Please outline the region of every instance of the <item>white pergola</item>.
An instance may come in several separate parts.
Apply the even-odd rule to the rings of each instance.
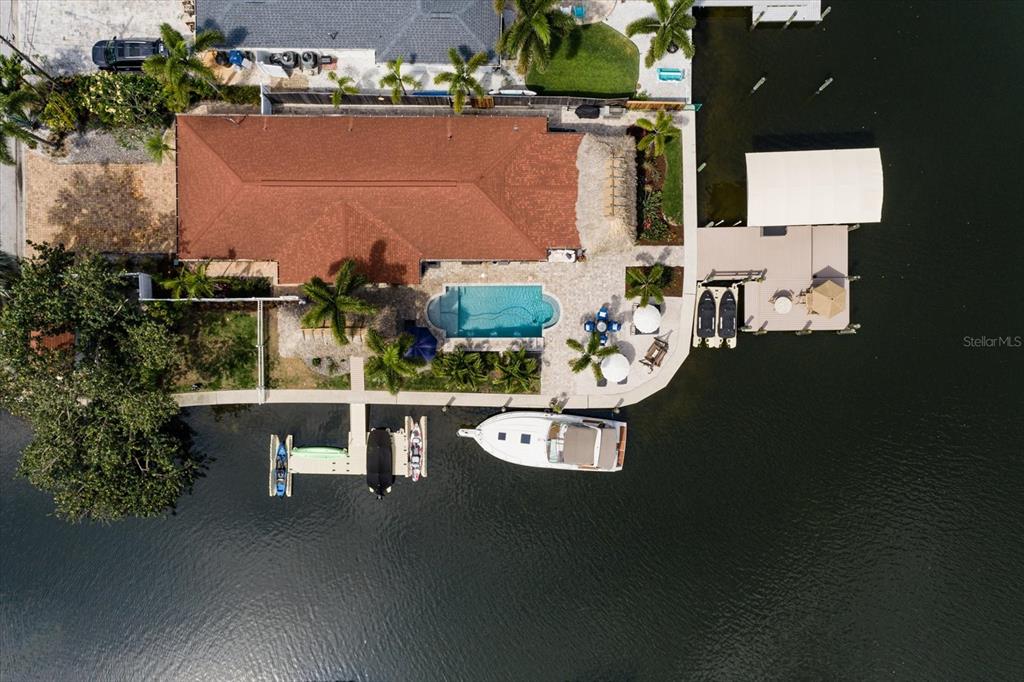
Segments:
[[[883,197],[883,174],[879,148],[753,153],[746,154],[747,180],[747,224],[753,226],[823,225],[880,222]]]

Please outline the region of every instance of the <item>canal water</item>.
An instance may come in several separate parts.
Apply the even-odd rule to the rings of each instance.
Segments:
[[[1024,3],[936,2],[837,2],[821,27],[747,30],[746,13],[700,13],[695,100],[700,101],[701,221],[743,217],[744,151],[869,144],[880,146],[886,175],[884,221],[851,234],[852,315],[863,326],[858,336],[741,336],[736,351],[696,351],[667,389],[627,412],[632,434],[624,471],[613,475],[576,475],[512,468],[453,436],[457,427],[484,418],[485,410],[431,411],[432,475],[418,484],[399,480],[392,495],[378,503],[355,478],[298,477],[291,500],[268,499],[264,453],[268,431],[293,432],[301,442],[342,443],[348,415],[335,406],[274,406],[228,412],[188,410],[198,447],[213,459],[207,475],[168,519],[73,527],[49,517],[49,501],[13,475],[18,454],[30,436],[23,424],[0,415],[0,680],[209,679],[365,680],[1024,679],[1024,426],[1024,351],[989,340],[1024,335],[1019,287],[1024,250],[1021,189]],[[370,423],[398,425],[400,410],[371,409]],[[835,82],[818,97],[812,93],[830,75]],[[766,84],[751,97],[748,91],[762,75]]]

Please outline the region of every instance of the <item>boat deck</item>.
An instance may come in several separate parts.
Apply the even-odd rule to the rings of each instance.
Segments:
[[[794,226],[780,228],[736,227],[698,228],[698,279],[705,281],[743,282],[743,305],[739,322],[740,329],[746,331],[842,330],[850,324],[850,290],[848,276],[848,228],[844,225]],[[799,294],[822,280],[833,280],[846,290],[846,304],[843,310],[831,318],[809,313]],[[793,301],[792,310],[783,314],[775,311],[774,300],[782,292],[788,292]]]

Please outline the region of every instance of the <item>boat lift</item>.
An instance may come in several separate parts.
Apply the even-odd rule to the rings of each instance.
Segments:
[[[380,498],[389,492],[396,477],[404,476],[415,481],[427,476],[427,418],[423,416],[416,420],[409,416],[405,416],[403,428],[394,431],[384,428],[365,429],[365,405],[352,405],[353,417],[359,417],[354,413],[361,410],[363,419],[353,418],[352,425],[360,429],[349,432],[349,448],[326,446],[294,446],[292,435],[288,434],[282,442],[277,434],[270,435],[269,481],[269,496],[288,497],[292,496],[292,478],[296,474],[345,475],[365,476],[369,490]]]

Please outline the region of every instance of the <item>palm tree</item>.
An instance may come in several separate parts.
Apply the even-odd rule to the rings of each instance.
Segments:
[[[199,91],[197,82],[203,82],[218,90],[213,72],[197,55],[224,41],[223,35],[217,30],[205,30],[198,33],[191,44],[177,31],[165,22],[160,28],[161,38],[167,52],[167,56],[157,54],[147,58],[143,65],[143,72],[160,81],[163,86],[168,105],[175,112],[184,111],[189,105],[192,94]]]
[[[166,142],[164,133],[155,133],[146,139],[144,144],[146,152],[158,163],[162,163],[167,154],[176,152],[175,148]]]
[[[671,115],[664,111],[659,111],[654,122],[642,117],[636,121],[636,125],[646,132],[637,145],[637,149],[655,158],[664,155],[667,142],[675,138],[681,131],[674,125]]]
[[[525,349],[521,349],[504,351],[499,357],[497,363],[498,376],[497,384],[505,393],[522,393],[529,392],[533,387],[538,375],[538,365],[536,359],[528,356]]]
[[[213,297],[216,285],[224,280],[219,277],[214,277],[207,274],[208,263],[200,263],[191,268],[184,263],[176,275],[162,280],[161,285],[170,292],[173,298],[208,298]]]
[[[400,57],[387,62],[387,73],[379,80],[379,87],[384,88],[389,88],[391,91],[391,99],[393,104],[399,104],[403,96],[407,94],[406,86],[415,90],[420,88],[419,80],[410,75],[405,75],[400,72],[403,64],[403,58]]]
[[[364,369],[366,376],[374,380],[384,383],[390,393],[396,394],[406,379],[415,376],[418,372],[421,362],[405,356],[413,344],[414,340],[410,334],[403,334],[388,343],[382,338],[376,330],[370,329],[367,334],[366,343],[368,347],[375,355],[366,360]]]
[[[29,146],[34,148],[37,142],[53,146],[52,142],[30,131],[33,125],[28,113],[28,109],[36,100],[34,93],[25,89],[21,89],[0,94],[0,164],[11,165],[15,163],[14,156],[7,145],[8,139],[25,142]]]
[[[339,107],[342,102],[345,95],[352,95],[356,94],[360,91],[352,78],[348,76],[340,76],[334,71],[327,74],[329,79],[337,85],[336,90],[332,92],[331,100],[334,107]]]
[[[356,290],[364,286],[367,282],[366,278],[356,270],[357,265],[354,260],[348,259],[342,262],[335,277],[333,287],[318,277],[314,277],[302,286],[303,293],[310,299],[311,309],[302,317],[302,326],[309,328],[321,327],[328,320],[335,340],[342,346],[350,343],[346,333],[346,315],[370,315],[377,312],[377,307],[370,303],[353,295]]]
[[[440,354],[432,361],[432,368],[436,376],[443,379],[450,390],[475,392],[480,384],[487,380],[489,372],[480,353],[467,351],[461,346],[452,351]]]
[[[587,341],[586,345],[572,338],[566,340],[567,347],[580,354],[576,359],[569,361],[569,365],[573,373],[578,373],[583,371],[589,366],[592,370],[596,379],[600,381],[604,379],[600,366],[600,360],[618,352],[618,345],[600,346],[600,336],[594,331]]]
[[[647,306],[652,299],[658,303],[662,303],[664,299],[663,287],[665,286],[665,270],[662,264],[658,263],[649,268],[626,268],[626,297],[631,299],[640,298],[640,307]]]
[[[626,26],[625,32],[627,36],[632,37],[637,34],[653,34],[650,46],[645,57],[645,66],[650,69],[656,61],[664,56],[666,52],[673,53],[681,48],[688,59],[693,59],[694,49],[688,32],[694,28],[696,21],[689,11],[695,0],[674,0],[670,6],[670,0],[649,0],[654,6],[656,15],[635,20]]]
[[[512,23],[498,39],[497,48],[500,52],[510,55],[517,55],[517,71],[525,76],[532,66],[543,73],[549,62],[552,51],[552,43],[555,38],[566,34],[575,28],[575,23],[571,17],[560,10],[560,0],[512,0],[516,16]],[[505,10],[506,0],[495,0],[495,10],[500,14]]]
[[[452,72],[442,72],[435,77],[435,84],[448,84],[448,91],[452,97],[455,114],[460,114],[464,106],[467,95],[475,95],[481,98],[485,93],[483,88],[474,76],[476,70],[485,64],[488,58],[486,53],[480,52],[474,55],[468,60],[464,60],[455,48],[449,48],[449,57],[453,68]]]

